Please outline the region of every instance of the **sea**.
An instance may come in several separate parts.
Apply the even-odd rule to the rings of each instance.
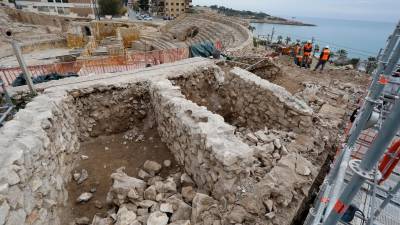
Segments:
[[[332,50],[336,51],[340,49],[344,49],[348,51],[348,56],[352,58],[357,58],[366,59],[371,56],[377,56],[379,50],[385,46],[388,36],[393,33],[397,21],[391,22],[360,21],[354,20],[330,19],[322,18],[297,18],[295,19],[307,23],[314,24],[317,26],[297,26],[256,23],[251,24],[257,29],[254,32],[255,36],[260,35],[270,35],[274,27],[275,32],[274,39],[281,35],[284,41],[289,36],[293,42],[297,40],[305,41],[314,39],[316,44],[322,47],[329,45]]]

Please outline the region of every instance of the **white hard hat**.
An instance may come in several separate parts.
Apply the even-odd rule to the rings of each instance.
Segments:
[[[327,46],[324,47],[327,49],[331,48],[327,45]]]
[[[307,43],[312,43],[312,41],[310,40],[308,40]]]

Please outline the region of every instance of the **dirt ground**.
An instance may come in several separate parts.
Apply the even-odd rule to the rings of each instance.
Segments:
[[[108,136],[102,136],[81,144],[80,150],[79,154],[88,156],[88,159],[80,161],[77,167],[74,171],[79,171],[86,169],[89,175],[88,179],[79,185],[72,179],[67,188],[69,195],[68,205],[63,210],[61,225],[68,225],[76,218],[85,217],[92,218],[96,214],[106,216],[107,212],[106,197],[109,190],[112,185],[112,181],[110,175],[117,169],[121,167],[126,167],[125,172],[130,176],[137,177],[138,172],[146,160],[152,160],[162,164],[164,160],[171,160],[172,166],[167,170],[164,166],[161,172],[161,177],[166,177],[179,168],[168,148],[161,140],[155,128],[143,132],[144,140],[141,142],[129,141],[124,138],[124,133]],[[89,202],[80,204],[74,201],[84,192],[90,192],[94,187],[96,190],[93,197]],[[96,200],[101,202],[103,206],[100,210],[94,206]]]
[[[350,83],[359,85],[364,86],[368,85],[370,81],[369,75],[352,70],[341,70],[335,69],[327,63],[325,70],[321,72],[319,70],[313,71],[316,63],[315,59],[312,66],[312,69],[299,68],[299,67],[295,65],[292,58],[288,56],[280,56],[276,61],[280,66],[283,72],[283,76],[279,77],[272,82],[286,88],[290,93],[294,94],[300,91],[304,88],[301,82],[316,82],[323,85],[330,86],[335,79],[340,81],[342,83]]]

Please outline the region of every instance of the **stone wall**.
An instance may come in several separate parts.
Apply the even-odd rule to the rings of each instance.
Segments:
[[[136,126],[148,117],[152,117],[152,113],[150,109],[150,98],[148,92],[148,86],[147,82],[139,82],[122,86],[106,85],[97,86],[83,89],[78,89],[70,91],[71,95],[74,96],[74,103],[78,110],[79,117],[77,120],[80,133],[79,135],[81,140],[86,140],[90,137],[96,137],[100,135],[108,135],[116,133],[124,132]],[[151,118],[149,123],[154,120]]]
[[[61,27],[65,32],[68,26],[68,25],[72,20],[77,21],[90,21],[90,19],[65,17],[56,15],[40,14],[41,13],[32,12],[24,10],[19,10],[6,7],[5,11],[9,16],[12,20],[23,23],[56,27]]]
[[[139,40],[140,36],[139,30],[137,28],[133,27],[127,28],[123,27],[119,27],[118,30],[119,35],[120,35],[125,48],[129,48],[132,46],[132,42]]]
[[[224,197],[234,201],[234,194],[236,191],[237,183],[244,180],[249,174],[248,168],[251,167],[253,153],[251,149],[234,135],[235,128],[225,123],[221,116],[211,113],[205,107],[200,107],[194,103],[185,99],[178,88],[174,87],[170,81],[165,80],[159,82],[153,83],[151,87],[151,96],[159,132],[162,139],[170,149],[179,163],[184,166],[186,172],[192,176],[199,187],[210,192],[218,199]]]
[[[67,47],[67,42],[65,38],[57,38],[59,39],[45,40],[39,41],[32,43],[25,43],[22,45],[21,46],[22,53],[28,53],[33,51],[49,49],[58,48],[63,48]]]
[[[194,101],[200,105],[206,106],[210,110],[224,116],[226,121],[236,126],[250,128],[254,130],[266,128],[265,127],[302,133],[310,131],[312,125],[312,109],[303,102],[293,96],[283,88],[242,69],[236,68],[228,73],[225,73],[217,67],[203,71],[202,79],[197,76],[188,76],[176,80],[178,85],[182,86],[182,91],[189,99]]]
[[[229,53],[234,55],[253,46],[253,36],[249,29],[248,29],[239,23],[233,21],[229,19],[225,18],[221,16],[217,16],[210,14],[204,14],[203,13],[202,18],[210,19],[209,20],[218,22],[232,27],[235,28],[245,41],[236,46],[230,47],[225,50]]]
[[[7,122],[0,130],[1,167],[0,172],[1,201],[0,212],[0,224],[12,225],[33,224],[37,225],[52,224],[59,224],[57,207],[65,203],[69,196],[64,187],[70,176],[70,171],[74,166],[74,158],[79,146],[77,134],[78,128],[77,117],[72,100],[64,91],[45,93],[37,97],[17,113],[12,121]]]

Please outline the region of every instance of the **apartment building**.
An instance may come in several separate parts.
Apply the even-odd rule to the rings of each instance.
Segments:
[[[192,6],[192,0],[164,0],[164,10],[163,14],[164,16],[177,17],[189,11],[189,10]]]

